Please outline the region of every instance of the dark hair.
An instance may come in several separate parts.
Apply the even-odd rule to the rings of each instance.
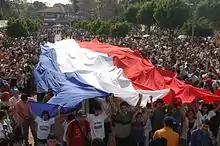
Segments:
[[[140,112],[138,112],[136,116],[137,119],[138,117],[144,115]]]
[[[206,114],[208,114],[208,113],[210,110],[210,106],[209,105],[204,103],[204,104],[201,105],[201,110],[205,107],[207,107],[208,110]]]
[[[75,119],[75,116],[72,114],[71,114],[67,116],[67,120],[70,121]]]
[[[92,141],[92,142],[91,146],[105,146],[105,144],[103,140],[101,139],[97,139],[99,138],[95,139]]]
[[[1,110],[0,111],[0,120],[3,120],[1,119],[7,115],[5,111]]]
[[[201,105],[201,108],[207,107],[209,110],[209,105],[205,103]]]
[[[156,102],[156,104],[160,104],[158,103],[163,104],[164,104],[164,103],[163,99],[157,99]]]
[[[190,116],[189,115],[189,112],[192,112],[194,117],[195,118],[196,118],[196,114],[194,110],[193,109],[189,109],[186,113],[186,117]]]
[[[48,119],[50,119],[50,115],[48,111],[43,111],[41,115],[42,118],[45,113],[48,117]]]
[[[94,111],[101,111],[102,110],[101,105],[97,105],[99,106],[94,107]]]
[[[130,105],[126,102],[124,101],[120,103],[120,107],[124,106],[128,106]]]
[[[26,94],[22,94],[20,98],[21,98],[22,101],[27,101],[28,99],[28,95]]]
[[[165,117],[164,120],[165,127],[166,126],[170,128],[173,128],[174,124],[173,123],[173,119],[170,117]]]
[[[54,133],[50,133],[47,138],[48,139],[57,139],[57,137]]]

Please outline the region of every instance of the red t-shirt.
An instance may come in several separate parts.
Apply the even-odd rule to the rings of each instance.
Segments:
[[[72,121],[68,124],[67,131],[66,135],[67,141],[69,144],[69,146],[84,146],[85,138],[80,131],[79,127],[78,126],[75,122],[75,120]],[[84,121],[79,121],[79,124],[85,136],[89,136],[90,130],[91,132],[90,128],[89,123],[87,120],[82,120]]]

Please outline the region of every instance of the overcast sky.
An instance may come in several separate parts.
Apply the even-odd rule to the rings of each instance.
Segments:
[[[51,6],[52,6],[56,3],[60,3],[65,4],[69,3],[69,0],[28,0],[29,2],[33,1],[31,2],[38,1],[45,2]]]

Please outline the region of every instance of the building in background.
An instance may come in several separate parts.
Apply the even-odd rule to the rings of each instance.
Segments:
[[[51,7],[41,10],[37,11],[37,12],[41,19],[42,18],[45,24],[49,25],[62,24],[66,24],[73,20],[74,18],[74,16],[71,5],[56,4],[52,7]]]

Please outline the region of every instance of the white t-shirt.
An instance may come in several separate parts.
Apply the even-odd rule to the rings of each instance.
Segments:
[[[66,142],[66,135],[68,124],[68,122],[66,121],[63,122],[64,132],[63,137],[63,141]]]
[[[5,138],[4,128],[2,123],[0,123],[0,139],[5,139],[6,137]]]
[[[36,117],[35,121],[37,124],[37,138],[42,140],[47,139],[48,136],[51,131],[51,128],[52,124],[56,123],[55,122],[55,118],[52,118],[46,121],[45,121],[41,118],[40,117]]]
[[[105,137],[104,122],[104,121],[107,117],[107,116],[103,111],[103,113],[97,116],[96,116],[93,114],[89,114],[87,115],[87,119],[90,125],[91,131],[91,135],[92,139],[101,138],[99,139],[104,139]]]
[[[203,122],[201,121],[208,120],[209,120],[217,114],[212,110],[207,113],[209,114],[202,115],[202,114],[199,110],[197,114],[198,123],[200,124]]]

